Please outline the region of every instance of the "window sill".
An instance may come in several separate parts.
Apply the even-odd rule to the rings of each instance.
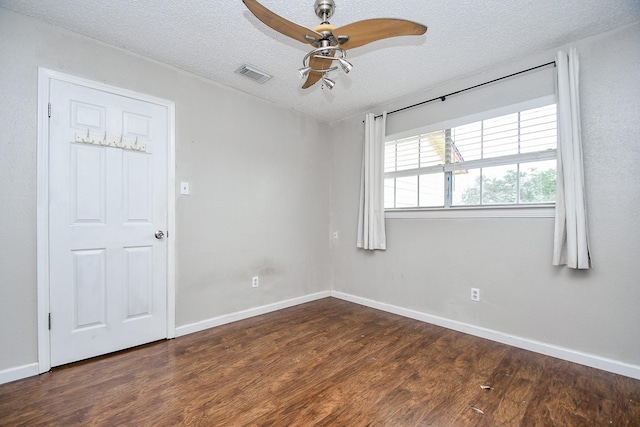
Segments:
[[[416,208],[385,210],[385,219],[444,219],[467,218],[553,218],[555,215],[555,204],[545,204],[543,205],[511,206],[493,206],[471,207],[435,208]]]

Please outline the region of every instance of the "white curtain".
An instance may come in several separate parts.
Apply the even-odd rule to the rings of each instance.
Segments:
[[[557,94],[558,137],[557,164],[557,186],[553,265],[565,265],[570,268],[577,269],[587,269],[591,267],[591,260],[589,248],[585,196],[582,148],[580,124],[579,91],[579,73],[578,56],[575,49],[571,48],[568,55],[561,51],[556,55],[557,78],[556,90]]]
[[[384,207],[384,140],[386,129],[386,112],[377,120],[372,112],[365,115],[365,133],[361,174],[360,202],[357,243],[358,248],[370,250],[386,250],[386,242]]]

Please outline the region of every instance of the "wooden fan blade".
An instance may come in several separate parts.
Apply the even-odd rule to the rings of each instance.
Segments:
[[[321,79],[322,75],[321,73],[313,72],[311,72],[308,76],[307,80],[305,82],[302,87],[302,89],[306,89],[310,87],[316,83]]]
[[[356,22],[336,29],[332,32],[336,37],[343,36],[349,36],[349,40],[340,46],[344,49],[350,49],[365,45],[379,40],[392,37],[412,35],[422,35],[427,31],[427,27],[421,24],[410,21],[398,19],[381,18],[379,19],[372,19]]]
[[[299,25],[285,19],[266,8],[255,0],[243,0],[246,7],[262,22],[273,29],[287,36],[302,42],[306,44],[311,42],[305,37],[307,36],[313,39],[318,40],[322,38],[322,35],[312,30]]]
[[[315,56],[312,56],[309,61],[309,66],[313,69],[320,70],[324,70],[329,69],[333,65],[333,61],[328,60],[324,60]],[[318,82],[322,77],[324,73],[318,72],[310,72],[305,82],[302,87],[304,89],[308,88]],[[335,50],[330,52],[330,56],[335,56],[336,52]]]

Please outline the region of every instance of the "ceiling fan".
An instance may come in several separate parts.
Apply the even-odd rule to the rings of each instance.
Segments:
[[[346,59],[346,50],[362,46],[382,39],[399,36],[414,35],[423,35],[427,30],[427,26],[406,20],[389,18],[371,19],[356,22],[341,27],[337,27],[329,23],[328,19],[332,16],[335,9],[335,4],[333,0],[315,0],[315,13],[322,21],[318,26],[310,29],[291,22],[269,10],[255,0],[242,0],[247,8],[260,20],[273,29],[287,36],[314,47],[303,59],[303,67],[298,70],[301,78],[307,77],[302,89],[308,88],[320,80],[330,89],[335,86],[335,82],[327,77],[327,73],[336,70],[339,66],[346,74],[354,67]]]

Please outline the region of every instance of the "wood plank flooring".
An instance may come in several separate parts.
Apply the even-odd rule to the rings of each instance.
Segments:
[[[62,426],[81,425],[104,426],[580,426],[640,426],[640,381],[533,353],[331,298],[327,298],[232,324],[55,369],[49,373],[0,386],[0,426]]]

